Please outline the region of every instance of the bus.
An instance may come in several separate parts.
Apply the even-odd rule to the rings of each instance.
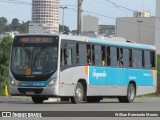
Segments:
[[[100,39],[96,38],[91,38],[83,36],[76,36],[56,34],[46,33],[40,34],[28,34],[18,35],[14,37],[12,48],[10,64],[9,71],[9,91],[12,96],[31,96],[34,103],[42,103],[47,100],[51,97],[59,98],[63,101],[69,101],[78,104],[84,102],[93,102],[97,103],[101,101],[104,97],[117,97],[120,103],[130,103],[134,101],[135,96],[137,96],[151,93],[155,93],[157,89],[157,81],[156,58],[156,50],[155,46],[135,43],[125,40],[121,40],[117,37],[113,38]]]

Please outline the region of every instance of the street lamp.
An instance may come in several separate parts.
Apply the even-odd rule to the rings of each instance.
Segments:
[[[141,35],[140,24],[144,21],[141,20],[136,21],[139,23],[139,44],[140,42],[140,33]]]
[[[67,7],[60,6],[62,7],[59,8],[63,9],[62,22],[62,33],[64,33],[64,9],[67,9]]]

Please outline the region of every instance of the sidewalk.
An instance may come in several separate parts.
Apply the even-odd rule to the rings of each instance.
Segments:
[[[7,96],[9,97],[4,96],[0,96],[0,103],[5,103],[14,102],[15,103],[26,102],[29,103],[27,102],[32,103],[33,103],[31,97],[23,96]],[[59,102],[59,98],[49,98],[49,100],[45,100],[44,102]]]

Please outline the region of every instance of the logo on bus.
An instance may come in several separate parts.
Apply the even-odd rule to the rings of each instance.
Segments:
[[[105,71],[101,73],[96,72],[96,69],[93,69],[92,73],[92,77],[95,77],[97,79],[100,77],[107,77],[107,73]]]

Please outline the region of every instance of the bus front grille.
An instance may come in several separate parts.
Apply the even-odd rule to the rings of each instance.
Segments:
[[[43,92],[43,88],[18,88],[18,91],[23,94],[32,93],[37,94],[41,94]]]

